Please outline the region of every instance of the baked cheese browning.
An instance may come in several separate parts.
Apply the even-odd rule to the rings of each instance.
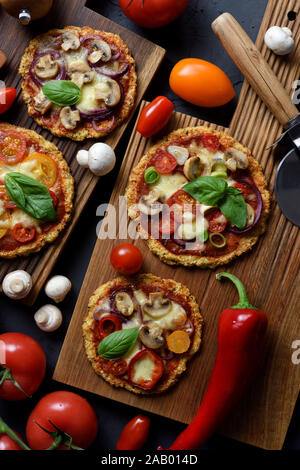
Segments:
[[[178,129],[149,150],[131,174],[126,192],[129,216],[139,222],[139,229],[148,243],[149,248],[165,262],[171,264],[193,265],[212,268],[228,262],[251,248],[265,230],[270,206],[270,195],[266,187],[266,181],[260,166],[252,156],[250,150],[244,147],[228,134],[203,127]],[[226,181],[227,185],[238,189],[246,202],[247,220],[245,230],[239,230],[224,216],[217,206],[209,206],[201,203],[181,188],[187,184],[202,176],[212,176]]]
[[[74,191],[74,183],[67,164],[58,148],[33,131],[1,122],[0,127],[0,258],[11,258],[21,255],[26,255],[40,250],[46,243],[54,241],[70,219],[72,208],[72,202]],[[10,198],[5,187],[5,177],[9,172],[27,176],[36,180],[48,188],[56,216],[56,222],[47,222],[35,218],[21,209]]]
[[[141,274],[130,280],[120,277],[103,285],[96,290],[89,302],[89,309],[83,323],[83,334],[85,351],[96,373],[113,385],[124,388],[138,394],[146,394],[159,393],[165,390],[175,383],[186,367],[187,362],[196,352],[200,346],[202,326],[203,321],[196,301],[187,288],[181,284],[172,280],[162,279],[151,274]],[[114,360],[105,359],[99,356],[98,347],[103,338],[116,331],[123,330],[137,328],[139,332],[138,341],[121,357]],[[167,339],[173,333],[179,331],[186,337],[187,347],[183,353],[176,353],[169,349]]]
[[[82,140],[86,138],[97,138],[108,134],[117,126],[126,119],[134,104],[137,78],[135,70],[135,62],[126,45],[118,35],[85,27],[68,26],[61,30],[55,29],[37,37],[31,41],[25,52],[20,64],[19,71],[24,80],[22,84],[23,97],[28,107],[28,112],[39,124],[48,129],[55,135],[69,137],[75,140]],[[47,99],[42,90],[42,86],[52,80],[69,80],[75,83],[81,90],[81,98],[75,106],[57,106]]]

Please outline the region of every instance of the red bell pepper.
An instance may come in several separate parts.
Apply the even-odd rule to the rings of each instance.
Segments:
[[[195,417],[191,423],[178,437],[171,446],[171,450],[183,450],[196,449],[203,445],[229,414],[251,382],[255,373],[262,362],[265,332],[267,327],[267,317],[262,311],[254,307],[249,303],[245,289],[240,280],[231,274],[224,272],[216,275],[217,281],[227,277],[234,283],[238,291],[240,299],[238,305],[225,309],[220,315],[218,327],[218,349],[213,370],[201,404]]]

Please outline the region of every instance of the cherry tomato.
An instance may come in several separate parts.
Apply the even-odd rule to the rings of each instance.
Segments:
[[[50,195],[52,199],[53,207],[55,208],[57,206],[58,202],[58,198],[55,192],[54,192],[50,190],[49,191]]]
[[[201,138],[202,145],[208,150],[213,153],[217,152],[220,146],[220,142],[218,138],[218,137],[213,134],[204,134]]]
[[[128,379],[133,385],[145,390],[149,390],[153,388],[161,377],[164,371],[164,365],[163,361],[160,356],[159,356],[150,349],[143,349],[132,358],[129,364],[128,371]],[[137,380],[134,379],[135,371],[135,367],[137,363],[147,357],[153,364],[153,369],[152,374],[150,379],[146,379],[140,378]]]
[[[174,219],[174,214],[165,207],[161,215],[161,217],[159,221],[159,232],[163,235],[171,235],[175,230],[177,225]]]
[[[117,316],[113,315],[105,315],[99,320],[98,325],[98,330],[101,337],[102,338],[106,337],[107,336],[116,331],[122,330],[122,326],[121,321]]]
[[[174,67],[171,72],[170,79],[170,86],[173,92],[185,100],[193,104],[204,107],[215,107],[224,105],[233,99],[235,95],[234,89],[227,75],[217,66],[209,62],[200,59],[188,58],[179,61]]]
[[[172,114],[174,109],[174,105],[170,100],[163,96],[159,96],[156,98],[144,108],[140,115],[137,125],[137,131],[143,136],[149,138],[157,133],[166,125],[170,118]]]
[[[9,87],[5,87],[7,88],[1,88],[0,91],[0,114],[4,113],[11,108],[12,105],[15,100],[16,96],[16,89]]]
[[[24,159],[27,149],[26,139],[20,134],[16,131],[9,131],[3,132],[0,136],[0,160],[4,161],[5,164],[15,164],[19,162]]]
[[[220,217],[224,218],[224,217],[220,210],[216,209],[211,209],[205,216],[209,224],[208,228],[210,232],[217,233],[223,232],[225,230],[227,223],[227,219],[226,221],[218,220]]]
[[[95,439],[98,431],[98,423],[96,415],[91,405],[83,398],[75,393],[63,391],[57,391],[44,396],[37,404],[29,416],[26,427],[26,435],[29,446],[32,450],[44,450],[49,448],[53,443],[53,438],[38,426],[40,425],[50,431],[55,431],[55,429],[49,421],[49,420],[58,428],[62,431],[71,436],[73,444],[81,448],[85,449],[91,445]],[[57,449],[64,450],[68,447],[62,443]]]
[[[242,194],[244,199],[246,200],[249,193],[248,194],[248,190],[247,186],[241,183],[236,183],[235,182],[234,187],[240,190]]]
[[[127,243],[122,243],[113,248],[110,257],[110,261],[113,267],[119,272],[123,274],[128,275],[137,273],[140,269],[142,265],[143,261],[142,255],[139,249],[134,245]]]
[[[43,184],[49,188],[54,185],[57,179],[58,172],[56,163],[51,157],[46,154],[40,153],[33,153],[24,159],[24,162],[31,161],[36,161],[36,164],[32,170],[31,170],[34,176],[39,182]]]
[[[130,421],[124,428],[118,441],[116,448],[118,450],[138,450],[142,448],[146,442],[149,434],[150,424],[150,419],[147,417],[142,415],[138,415]]]
[[[176,167],[177,165],[177,161],[174,156],[173,156],[166,151],[160,150],[156,153],[156,154],[152,160],[153,165],[157,172],[161,174],[168,174],[172,172]]]
[[[168,24],[180,16],[186,8],[190,0],[119,0],[119,4],[124,14],[135,23],[146,28],[158,28]]]
[[[22,223],[15,224],[12,230],[12,234],[16,241],[20,242],[21,243],[27,243],[31,241],[35,238],[36,234],[36,230],[34,226],[29,227],[25,227]]]
[[[2,450],[6,451],[11,450],[22,450],[22,449],[12,438],[5,434],[0,434],[0,451]],[[15,434],[19,435],[17,436],[21,438],[18,433]]]
[[[12,201],[10,199],[6,191],[6,189],[4,185],[0,185],[0,200],[2,201],[4,209],[13,209],[17,208],[16,204]]]
[[[113,374],[115,376],[120,376],[124,375],[127,371],[128,370],[128,366],[126,360],[121,358],[121,359],[110,361],[111,363],[109,367],[109,373]]]
[[[0,336],[0,343],[5,345],[5,364],[0,367],[0,374],[10,372],[12,378],[6,379],[0,387],[0,398],[13,401],[17,401],[25,399],[28,395],[32,395],[39,387],[44,377],[46,369],[46,357],[44,352],[40,345],[32,338],[24,334],[18,333],[5,333]],[[14,379],[24,392],[22,391],[13,383]]]

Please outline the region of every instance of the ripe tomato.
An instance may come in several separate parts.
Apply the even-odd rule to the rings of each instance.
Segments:
[[[160,234],[165,235],[171,235],[175,231],[177,224],[174,218],[174,213],[169,210],[166,205],[161,215],[161,217],[159,221],[159,230]]]
[[[132,358],[129,364],[128,371],[128,379],[133,385],[143,389],[148,390],[152,389],[161,377],[163,373],[164,369],[164,365],[163,361],[160,356],[159,356],[150,349],[143,349]],[[136,364],[141,360],[145,360],[143,359],[148,358],[153,364],[153,368],[151,378],[147,379],[144,379],[140,377],[135,381],[135,370]]]
[[[154,167],[157,171],[158,173],[163,174],[168,174],[172,172],[176,167],[177,165],[177,161],[174,156],[173,156],[166,151],[162,150],[158,150],[158,151],[152,161]]]
[[[7,88],[1,88],[0,91],[0,114],[2,114],[6,112],[12,105],[15,100],[16,96],[16,89],[9,87],[5,87]]]
[[[5,451],[10,450],[22,450],[22,449],[12,438],[5,434],[0,434],[0,451],[3,450]],[[22,438],[20,436],[16,433],[18,436],[18,437]]]
[[[119,272],[126,275],[134,274],[138,272],[142,266],[143,260],[141,252],[136,246],[128,243],[122,243],[113,248],[110,257],[110,261],[113,267]]]
[[[180,16],[186,8],[190,0],[119,0],[119,4],[124,14],[135,23],[143,27],[150,28],[158,28],[168,24]]]
[[[107,336],[116,331],[122,330],[122,326],[121,321],[117,316],[113,315],[104,315],[99,321],[98,326],[98,330],[101,338],[103,338]]]
[[[22,135],[15,131],[9,131],[3,132],[0,136],[0,160],[4,161],[5,164],[15,164],[23,160],[27,150],[26,139]]]
[[[51,157],[46,154],[40,153],[33,153],[24,159],[24,162],[31,161],[36,161],[36,164],[32,170],[31,170],[34,176],[39,182],[43,184],[49,188],[54,185],[54,184],[57,179],[58,172],[57,170],[57,166],[55,162]]]
[[[98,431],[98,423],[96,415],[91,405],[83,398],[75,393],[63,391],[57,391],[49,394],[43,397],[37,404],[29,416],[26,427],[26,435],[29,446],[33,450],[44,450],[53,445],[53,438],[39,426],[41,426],[51,432],[55,431],[54,424],[62,432],[68,434],[72,439],[72,444],[81,448],[85,449],[91,445],[95,439]],[[65,440],[66,436],[64,436],[57,447],[60,451],[68,448]]]
[[[190,103],[200,106],[207,107],[215,107],[224,105],[233,99],[235,95],[234,89],[227,75],[217,66],[209,62],[200,59],[188,58],[179,61],[172,70],[170,76],[170,86],[174,93]]]
[[[26,227],[21,223],[15,224],[12,230],[12,234],[16,241],[17,241],[21,243],[27,243],[31,241],[35,238],[36,232],[36,230],[34,226],[30,227]]]
[[[150,423],[150,419],[147,417],[142,415],[138,415],[130,421],[124,428],[118,441],[116,448],[118,450],[137,450],[141,449],[146,442],[149,434]]]
[[[170,118],[174,110],[174,106],[172,102],[163,96],[159,96],[156,98],[144,108],[140,115],[137,126],[137,131],[143,136],[149,138],[157,133],[166,125]]]
[[[234,187],[240,190],[244,199],[246,200],[249,193],[248,194],[248,190],[247,186],[241,183],[236,183],[235,182]]]
[[[110,373],[116,376],[120,376],[124,375],[127,371],[128,370],[128,366],[126,360],[121,358],[121,359],[110,361],[111,363],[109,367],[109,373]]]
[[[208,228],[210,232],[215,233],[220,233],[224,231],[226,227],[227,223],[227,221],[219,209],[212,209],[205,216],[209,224]]]
[[[24,334],[18,333],[5,333],[0,335],[0,342],[5,343],[5,364],[0,367],[0,384],[1,382],[1,376],[11,373],[0,386],[0,398],[13,401],[17,401],[25,399],[28,395],[32,395],[39,387],[44,377],[46,369],[46,357],[44,352],[40,345],[32,338]],[[22,388],[23,392],[15,385],[14,380]]]
[[[216,153],[220,146],[220,142],[216,135],[210,134],[206,134],[201,137],[201,141],[204,147],[211,152]]]
[[[55,208],[57,206],[58,202],[58,198],[55,192],[50,190],[49,191],[50,195],[52,199],[53,207]]]

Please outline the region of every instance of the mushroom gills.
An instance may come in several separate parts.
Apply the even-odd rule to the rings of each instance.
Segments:
[[[34,69],[35,74],[41,79],[45,80],[50,79],[56,77],[59,71],[60,67],[58,62],[52,59],[50,54],[49,54],[42,56],[37,62]]]
[[[128,317],[133,314],[134,309],[134,305],[132,300],[129,294],[125,292],[118,292],[115,298],[116,307],[121,314],[127,317]]]
[[[149,300],[144,303],[143,308],[143,312],[149,315],[150,317],[155,318],[159,318],[167,314],[170,310],[172,305],[171,300],[166,297],[164,292],[155,292],[149,294]]]
[[[80,114],[78,110],[76,110],[72,111],[71,107],[63,107],[60,113],[60,116],[61,122],[64,127],[69,130],[72,130],[76,128],[77,124],[80,120]]]
[[[152,323],[154,324],[147,325],[143,325],[140,329],[139,334],[139,338],[142,343],[147,347],[153,349],[157,349],[161,347],[165,344],[165,340],[163,336],[163,328],[156,323]]]
[[[185,164],[184,165],[184,174],[189,181],[193,180],[201,176],[202,172],[203,172],[204,166],[201,161],[201,159],[197,156],[193,156],[186,160]]]
[[[100,61],[107,62],[111,59],[112,53],[111,54],[111,49],[108,43],[102,40],[98,39],[96,39],[90,43],[91,47],[93,48],[93,52],[88,56],[88,59],[90,63],[95,64]]]
[[[78,33],[74,31],[67,31],[63,33],[62,37],[63,41],[61,47],[65,52],[69,51],[70,50],[75,50],[79,49],[80,45],[80,41]]]
[[[109,77],[104,77],[104,75],[102,79],[95,87],[95,94],[96,100],[103,101],[106,105],[111,107],[116,106],[119,102],[121,98],[121,92],[119,84],[114,80]]]

